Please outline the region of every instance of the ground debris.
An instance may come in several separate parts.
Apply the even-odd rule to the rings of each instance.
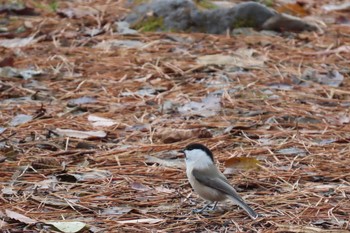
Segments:
[[[38,13],[34,16],[6,12],[0,24],[0,232],[43,232],[64,229],[88,232],[348,232],[350,207],[349,197],[350,87],[350,27],[336,23],[338,16],[347,17],[346,8],[335,1],[297,1],[298,8],[273,2],[271,8],[264,7],[269,16],[281,5],[281,11],[325,19],[324,33],[303,31],[298,33],[261,31],[215,34],[195,32],[150,32],[134,31],[122,22],[131,12],[130,4],[143,1],[113,1],[101,0],[79,1],[41,1],[27,0],[24,5]],[[230,202],[219,203],[218,210],[200,216],[190,211],[203,203],[191,189],[186,178],[182,149],[192,142],[203,143],[210,148],[220,169],[226,172],[230,183],[234,184],[239,194],[262,216],[255,221],[250,221],[242,210]],[[200,12],[205,12],[210,1],[187,1]]]

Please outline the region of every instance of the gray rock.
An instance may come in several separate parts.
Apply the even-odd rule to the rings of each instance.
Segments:
[[[266,30],[279,31],[283,31],[300,32],[305,30],[306,31],[315,31],[319,29],[314,25],[312,25],[296,17],[291,16],[286,14],[277,14],[267,20],[266,20],[262,26],[262,29]]]
[[[124,35],[133,35],[139,33],[136,30],[132,29],[130,29],[130,27],[129,23],[125,22],[126,21],[123,21],[119,22],[115,22],[116,30],[119,34]]]
[[[134,28],[146,31],[181,31],[202,32],[214,34],[223,34],[236,28],[245,27],[251,27],[258,30],[292,31],[313,30],[317,29],[298,18],[280,14],[269,8],[257,2],[247,2],[241,3],[229,8],[224,8],[205,10],[198,9],[195,3],[190,0],[155,0],[139,5],[126,17],[126,21]]]
[[[192,1],[188,0],[154,0],[149,3],[145,3],[138,6],[134,9],[134,12],[128,15],[125,20],[133,26],[134,26],[148,18],[149,19],[150,17],[161,18],[165,30],[174,30],[179,31],[186,30],[191,28],[192,20],[192,14],[197,14],[198,12],[195,5]]]
[[[205,26],[206,32],[214,34],[219,34],[226,33],[227,29],[231,30],[235,28],[242,27],[250,27],[258,29],[261,29],[264,22],[275,15],[276,13],[272,10],[268,8],[261,4],[254,2],[244,2],[237,5],[231,8],[227,9],[223,9],[209,10],[202,13],[204,19],[200,20],[195,20],[196,23],[203,24],[199,26]]]

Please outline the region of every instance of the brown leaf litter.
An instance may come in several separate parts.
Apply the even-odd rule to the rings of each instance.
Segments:
[[[0,54],[14,61],[3,63],[18,71],[43,71],[37,75],[28,77],[0,75],[0,230],[10,232],[25,229],[32,232],[43,231],[55,223],[57,227],[83,228],[82,232],[302,232],[349,232],[350,206],[349,108],[350,104],[349,60],[350,28],[344,25],[329,24],[323,34],[308,32],[297,34],[212,35],[197,33],[160,33],[118,34],[114,25],[129,9],[119,1],[94,0],[75,2],[58,1],[60,12],[51,11],[49,1],[41,1],[42,7],[38,7],[35,1],[24,1],[40,15],[30,16],[17,16],[14,22],[5,17],[3,23],[8,30],[4,36],[0,33]],[[192,142],[202,143],[211,148],[222,171],[226,162],[231,169],[227,177],[242,196],[262,216],[253,222],[234,203],[220,203],[218,210],[200,215],[190,212],[203,203],[188,185],[179,150]],[[325,14],[319,1],[310,1],[313,16]],[[197,60],[209,55],[225,58],[225,62],[212,60],[199,64]],[[98,28],[100,33],[87,35],[87,28]],[[308,70],[315,71],[309,80],[303,74]],[[23,25],[18,33],[12,24]],[[243,51],[255,51],[245,56]],[[85,13],[79,9],[92,9]],[[332,1],[321,1],[328,4]]]

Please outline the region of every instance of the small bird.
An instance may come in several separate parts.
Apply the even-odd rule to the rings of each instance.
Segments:
[[[191,185],[194,190],[199,196],[205,200],[212,201],[208,204],[203,207],[204,208],[194,210],[195,213],[200,213],[207,209],[214,201],[214,206],[210,209],[214,210],[218,202],[224,200],[228,198],[247,212],[252,219],[256,219],[258,215],[252,208],[248,206],[235,190],[229,183],[227,179],[221,171],[216,167],[213,156],[212,152],[205,146],[197,143],[193,143],[188,145],[183,151],[186,157],[186,173],[189,181]]]

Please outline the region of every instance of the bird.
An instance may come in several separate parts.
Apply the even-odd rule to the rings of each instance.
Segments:
[[[215,209],[218,202],[229,199],[242,208],[252,219],[256,219],[259,215],[249,206],[245,202],[230,184],[224,174],[219,170],[215,164],[213,154],[206,146],[198,143],[193,143],[186,146],[182,151],[185,155],[186,173],[188,180],[194,190],[201,198],[210,202],[202,208],[193,210],[194,213],[201,213],[208,208],[213,203],[211,210]]]

